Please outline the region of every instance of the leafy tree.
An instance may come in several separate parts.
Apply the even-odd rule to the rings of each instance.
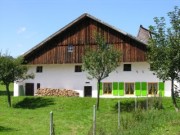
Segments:
[[[168,13],[169,21],[170,21],[169,25],[165,23],[167,22],[166,21],[164,17],[158,18],[156,17],[154,18],[155,26],[151,26],[149,27],[151,32],[152,32],[152,37],[149,42],[149,48],[148,57],[150,64],[152,68],[160,79],[166,80],[170,80],[171,82],[171,95],[174,107],[175,107],[176,111],[178,111],[178,107],[176,101],[174,93],[174,81],[180,81],[180,9],[176,6],[173,11]]]
[[[117,68],[120,63],[121,53],[114,48],[113,49],[113,45],[111,45],[107,44],[104,38],[99,34],[95,34],[95,40],[97,45],[94,49],[90,47],[90,44],[86,49],[85,54],[83,58],[83,69],[87,71],[90,76],[91,80],[93,78],[97,79],[98,83],[97,101],[96,105],[97,107],[97,111],[99,108],[99,102],[100,88],[100,84],[103,79],[107,77],[108,77],[109,73],[110,73]]]
[[[10,83],[14,83],[13,82],[21,79],[25,80],[24,79],[32,78],[35,76],[32,74],[27,74],[27,70],[28,70],[26,66],[24,65],[22,65],[23,59],[22,57],[14,58],[6,53],[7,54],[4,54],[0,53],[0,82],[4,85],[6,86],[6,90],[8,99],[8,104],[10,108],[11,106],[11,98],[9,88]]]

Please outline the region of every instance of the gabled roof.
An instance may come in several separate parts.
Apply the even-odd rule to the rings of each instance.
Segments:
[[[104,22],[97,18],[87,13],[82,14],[80,17],[79,17],[68,24],[53,34],[51,35],[47,38],[32,48],[28,51],[23,54],[23,56],[25,56],[32,52],[38,48],[42,46],[47,42],[56,36],[63,32],[70,27],[81,20],[87,17],[88,18],[89,18],[95,21],[108,27],[124,35],[129,37],[134,40],[143,44],[145,45],[147,44],[140,39],[134,36],[133,36],[130,34],[119,29],[114,27],[114,26],[107,24],[109,23]]]

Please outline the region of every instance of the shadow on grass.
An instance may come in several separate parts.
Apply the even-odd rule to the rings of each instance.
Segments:
[[[54,99],[52,98],[35,97],[27,97],[25,98],[21,101],[13,105],[14,108],[18,108],[29,109],[34,109],[44,107],[51,105],[54,105]]]
[[[9,128],[1,126],[0,127],[0,132],[7,132],[15,130],[13,128]]]
[[[7,94],[8,93],[4,90],[5,91],[0,90],[0,96],[6,96]],[[13,96],[13,92],[11,91],[10,90],[10,95]]]
[[[128,101],[124,102],[121,102],[120,105],[121,112],[130,112],[134,111],[135,105],[134,101]],[[114,108],[117,112],[118,108],[118,103],[116,103],[114,107]]]
[[[147,101],[147,99],[137,101],[136,105],[136,109],[148,109],[152,108],[157,109],[161,110],[159,109],[164,109],[162,102],[162,101],[161,97],[150,97],[150,99],[149,97]],[[120,106],[121,112],[131,112],[135,111],[135,101],[131,100],[126,100],[128,101],[122,102],[121,101]],[[118,111],[118,103],[116,103],[114,107],[114,110],[117,111]]]

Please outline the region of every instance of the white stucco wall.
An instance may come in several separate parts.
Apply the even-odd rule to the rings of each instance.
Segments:
[[[17,82],[14,82],[14,96],[19,96],[19,87],[18,89],[19,85]]]
[[[92,97],[96,97],[97,95],[97,82],[95,79],[91,80],[87,79],[88,74],[84,72],[74,72],[74,70],[75,64],[54,64],[50,65],[40,65],[38,66],[43,66],[43,72],[41,73],[36,73],[36,69],[37,65],[35,65],[29,66],[29,73],[34,73],[36,78],[32,79],[26,80],[20,84],[18,83],[14,83],[14,96],[18,96],[19,95],[18,91],[19,87],[18,85],[23,85],[21,86],[25,87],[24,83],[34,83],[34,89],[36,92],[37,84],[38,83],[40,83],[40,87],[43,88],[61,88],[70,89],[78,91],[81,97],[85,96],[84,95],[84,86],[92,86]],[[109,77],[105,78],[102,82],[158,82],[163,80],[159,80],[149,69],[149,64],[145,62],[135,62],[133,63],[127,63],[128,64],[132,64],[132,71],[123,71],[123,64],[126,64],[125,63],[121,63],[121,64],[114,72],[110,73]],[[170,91],[170,82],[165,82],[165,96],[170,96],[171,92]]]

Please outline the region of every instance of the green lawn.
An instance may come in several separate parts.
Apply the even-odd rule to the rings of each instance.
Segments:
[[[0,95],[0,135],[49,135],[49,112],[53,110],[54,116],[55,131],[56,135],[91,135],[92,127],[92,122],[93,106],[96,102],[96,98],[79,98],[57,97],[12,97],[12,101],[13,107],[9,108],[7,104],[7,97],[4,95]],[[121,124],[120,131],[117,130],[117,103],[119,99],[100,99],[100,109],[97,113],[97,135],[163,135],[180,135],[180,113],[176,113],[173,108],[171,102],[171,98],[162,98],[163,106],[164,110],[160,110],[150,109],[148,112],[142,109],[138,109],[135,113],[134,110],[134,99],[120,99],[122,108],[121,117]],[[138,99],[139,102],[144,99]]]

